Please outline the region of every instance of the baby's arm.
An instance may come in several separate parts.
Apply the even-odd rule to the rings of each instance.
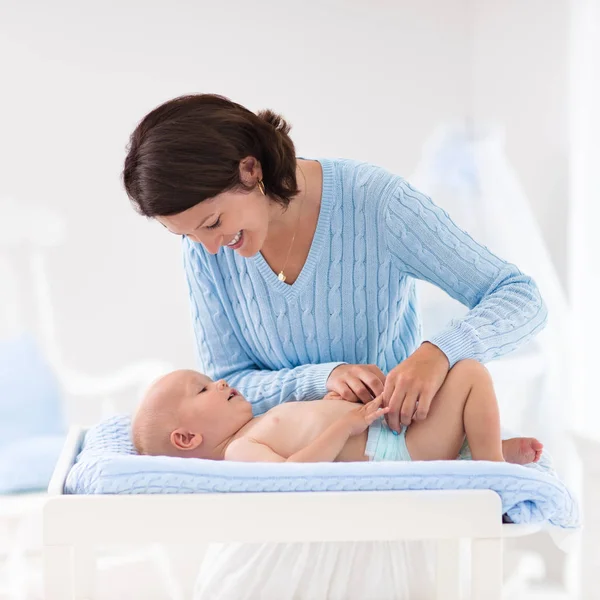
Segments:
[[[382,396],[364,405],[360,405],[333,423],[306,447],[285,458],[260,441],[248,438],[241,438],[231,443],[227,450],[226,455],[226,460],[257,462],[333,462],[337,457],[350,437],[361,433],[376,419],[387,412],[387,408],[381,408]]]
[[[331,425],[308,446],[286,458],[273,451],[268,445],[250,438],[242,438],[235,441],[227,448],[226,460],[258,462],[332,462],[340,453],[351,434],[351,430],[346,419],[340,419]]]

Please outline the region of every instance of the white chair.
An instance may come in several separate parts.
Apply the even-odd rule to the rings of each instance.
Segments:
[[[13,199],[0,197],[0,337],[10,337],[24,331],[33,331],[59,382],[63,395],[75,399],[74,418],[81,422],[90,422],[117,411],[116,399],[126,394],[133,398],[156,377],[173,369],[170,364],[160,361],[148,361],[131,364],[113,373],[100,376],[92,376],[73,369],[64,360],[58,340],[52,306],[51,286],[46,272],[46,260],[52,249],[64,242],[66,231],[65,222],[58,214],[42,206],[25,205]],[[0,496],[0,546],[0,583],[0,596],[4,591],[13,600],[20,600],[26,598],[28,581],[34,578],[26,558],[29,554],[41,551],[41,510],[47,499],[47,493]],[[136,557],[158,559],[163,570],[167,557],[153,546],[146,554]],[[31,310],[24,312],[25,298],[30,299]],[[131,557],[119,557],[128,561]]]

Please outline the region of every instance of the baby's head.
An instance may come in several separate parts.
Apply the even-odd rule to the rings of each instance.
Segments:
[[[203,374],[189,370],[180,370],[168,374],[151,385],[142,399],[132,423],[132,434],[134,445],[140,454],[218,459],[223,457],[222,449],[231,437],[253,418],[251,404],[222,380],[215,382]]]

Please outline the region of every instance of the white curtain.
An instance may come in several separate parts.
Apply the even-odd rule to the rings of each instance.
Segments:
[[[600,365],[600,120],[600,0],[572,0],[570,75],[570,161],[571,165],[570,218],[570,293],[574,319],[572,333],[572,393],[570,403],[574,407],[573,425],[599,436],[600,403],[596,380]]]
[[[566,431],[568,424],[563,418],[564,401],[568,394],[568,343],[570,327],[570,316],[565,294],[528,199],[505,152],[503,127],[490,125],[478,125],[476,129],[464,123],[441,126],[426,143],[420,163],[411,179],[415,186],[431,196],[437,204],[447,211],[458,225],[500,257],[516,264],[521,270],[534,278],[548,307],[551,318],[546,328],[527,346],[487,365],[493,377],[500,406],[503,425],[515,434],[539,436],[553,458],[557,469],[562,475],[570,470],[566,457]],[[423,314],[425,336],[433,333],[467,310],[441,291],[419,281],[417,288]]]

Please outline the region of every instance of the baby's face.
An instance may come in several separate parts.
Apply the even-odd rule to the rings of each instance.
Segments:
[[[204,425],[209,423],[213,426],[223,423],[237,424],[241,420],[245,422],[252,417],[251,405],[241,394],[231,387],[223,380],[215,382],[205,375],[194,371],[178,371],[172,374],[171,389],[171,394],[178,396],[180,421],[183,425],[205,429]]]
[[[153,384],[148,391],[134,420],[134,434],[144,438],[144,443],[140,440],[139,445],[145,447],[145,453],[156,454],[181,455],[201,457],[209,457],[225,442],[251,420],[253,416],[251,404],[235,390],[222,380],[215,382],[203,374],[189,370],[171,372]]]
[[[240,394],[223,380],[213,381],[207,376],[195,371],[186,370],[173,372],[164,378],[164,387],[165,398],[173,398],[177,413],[177,423],[179,427],[194,433],[201,433],[206,440],[213,440],[217,443],[234,433],[252,418],[252,409],[250,403]]]

